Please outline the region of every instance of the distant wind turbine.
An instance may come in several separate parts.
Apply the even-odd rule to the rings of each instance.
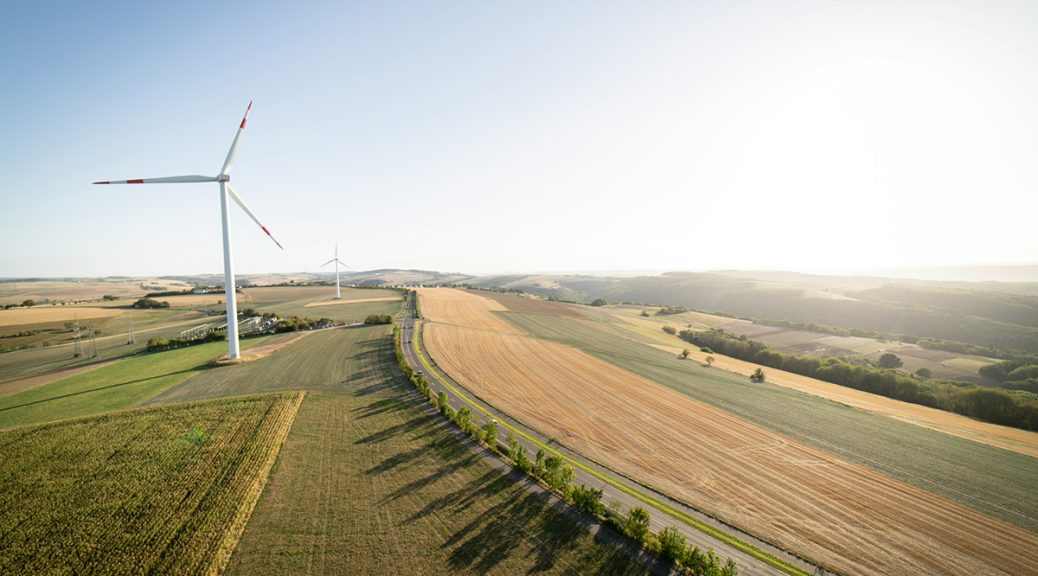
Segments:
[[[329,265],[327,264],[335,263],[336,281],[336,295],[335,299],[341,299],[340,285],[339,270],[339,266],[341,263],[343,267],[348,268],[350,267],[342,262],[338,259],[337,246],[336,242],[335,249],[335,258],[323,264],[322,263],[322,267]]]
[[[230,184],[230,171],[234,164],[240,137],[246,126],[247,118],[252,105],[250,101],[219,174],[215,176],[207,176],[195,175],[136,179],[116,181],[99,181],[92,184],[152,184],[218,182],[220,189],[223,241],[227,324],[229,349],[228,358],[237,360],[240,356],[239,349],[235,284],[231,248],[227,202],[228,195],[283,251],[283,248],[254,214],[246,205]]]

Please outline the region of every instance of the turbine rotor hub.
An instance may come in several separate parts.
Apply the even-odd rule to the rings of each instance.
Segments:
[[[217,181],[220,182],[229,182],[231,177],[227,174],[221,174],[217,176]]]

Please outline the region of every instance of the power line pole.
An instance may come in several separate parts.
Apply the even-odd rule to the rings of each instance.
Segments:
[[[81,337],[80,330],[80,326],[78,322],[78,314],[74,318],[74,338],[75,342],[74,349],[74,358],[78,358],[82,356]]]

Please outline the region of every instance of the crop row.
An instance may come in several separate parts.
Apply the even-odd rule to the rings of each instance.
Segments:
[[[114,574],[130,572],[191,573],[212,572],[225,560],[232,529],[255,503],[252,493],[261,485],[299,405],[299,394],[278,394],[138,410],[17,429],[0,435],[0,449],[5,455],[0,472],[0,573],[65,573]]]

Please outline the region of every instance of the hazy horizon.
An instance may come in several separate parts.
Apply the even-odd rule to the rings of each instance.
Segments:
[[[889,270],[868,270],[848,273],[784,269],[658,269],[654,270],[634,269],[600,270],[530,270],[472,271],[447,269],[439,270],[413,267],[395,268],[378,267],[367,270],[339,269],[346,282],[350,275],[363,274],[381,270],[414,270],[481,277],[512,275],[549,276],[580,275],[584,276],[615,277],[656,276],[668,273],[726,273],[751,275],[756,274],[798,274],[806,276],[851,277],[867,277],[944,282],[990,282],[1013,283],[1038,283],[1038,265],[985,265]],[[187,277],[222,276],[222,270],[189,274],[117,274],[101,276],[62,276],[58,275],[38,276],[0,276],[0,281],[45,280],[88,278],[111,278]],[[334,271],[321,269],[283,272],[255,272],[239,273],[238,277],[286,276],[304,274],[334,276]]]
[[[338,241],[341,259],[356,269],[409,268],[448,271],[784,270],[849,275],[889,271],[1038,263],[1038,246],[1030,216],[1037,211],[1038,99],[1038,6],[1012,2],[885,2],[862,4],[799,2],[556,4],[314,4],[301,11],[251,3],[152,5],[24,4],[8,8],[0,25],[5,90],[0,93],[0,118],[7,129],[0,148],[5,225],[0,230],[0,277],[159,276],[223,270],[216,185],[90,186],[94,180],[216,173],[248,101],[255,102],[235,166],[234,186],[287,249],[282,253],[235,206],[231,209],[233,248],[238,274],[319,271]]]

